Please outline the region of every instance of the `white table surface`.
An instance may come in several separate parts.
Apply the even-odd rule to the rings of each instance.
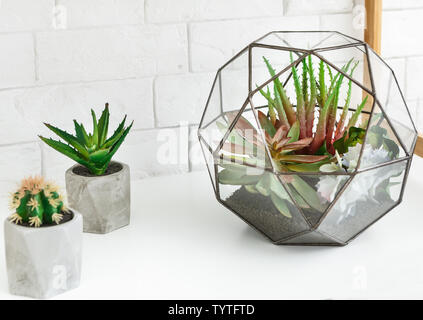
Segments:
[[[346,247],[316,247],[276,246],[270,243],[216,201],[206,172],[196,172],[178,176],[152,178],[132,183],[132,218],[131,225],[106,235],[84,234],[83,268],[80,287],[61,295],[56,299],[281,299],[304,298],[318,299],[361,298],[423,298],[423,160],[415,156],[402,205],[396,208]],[[1,227],[0,234],[0,300],[17,298],[8,293],[4,253],[3,232]]]

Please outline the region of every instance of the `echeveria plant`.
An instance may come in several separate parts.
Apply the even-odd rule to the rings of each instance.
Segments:
[[[125,127],[126,115],[115,131],[113,135],[107,138],[109,122],[109,110],[107,102],[98,122],[95,113],[92,109],[91,111],[93,122],[93,133],[88,135],[83,125],[74,120],[74,124],[76,136],[71,135],[65,131],[46,123],[45,124],[47,127],[65,141],[66,143],[61,142],[50,138],[46,138],[39,136],[41,140],[51,147],[87,168],[93,175],[101,175],[105,173],[113,156],[119,148],[132,127],[133,122],[127,127]]]

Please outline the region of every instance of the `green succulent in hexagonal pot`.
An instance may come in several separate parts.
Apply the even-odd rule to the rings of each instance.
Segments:
[[[66,171],[66,187],[70,206],[82,213],[84,222],[84,232],[104,234],[128,225],[130,221],[130,176],[129,165],[111,160],[121,146],[132,127],[132,123],[125,128],[126,115],[112,135],[108,137],[109,120],[110,116],[107,102],[99,120],[92,109],[93,133],[87,133],[83,124],[74,120],[75,136],[49,124],[45,124],[49,129],[65,141],[64,142],[40,136],[41,140],[59,152],[78,163]]]

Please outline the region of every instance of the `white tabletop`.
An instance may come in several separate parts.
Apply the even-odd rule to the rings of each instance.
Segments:
[[[132,183],[132,218],[131,225],[106,235],[84,234],[83,268],[80,287],[57,297],[61,299],[278,299],[305,298],[319,299],[342,298],[423,298],[423,218],[422,214],[423,160],[415,156],[402,205],[396,208],[346,247],[316,247],[274,246],[215,200],[207,172],[195,172],[184,175],[146,179]],[[4,256],[3,231],[1,227],[0,237],[0,300],[17,298],[8,293]]]

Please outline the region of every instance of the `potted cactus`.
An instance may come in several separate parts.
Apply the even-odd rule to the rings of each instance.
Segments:
[[[84,232],[104,234],[128,225],[130,221],[130,173],[128,165],[111,160],[123,142],[132,127],[132,123],[125,128],[126,115],[112,135],[107,139],[110,113],[107,102],[98,122],[95,113],[92,109],[93,133],[88,135],[83,125],[74,120],[75,136],[49,124],[45,124],[49,129],[63,139],[66,143],[49,138],[40,137],[46,144],[77,162],[77,164],[68,169],[65,176],[69,205],[79,211],[83,216]]]
[[[10,207],[13,211],[12,215],[4,221],[4,230],[7,272],[10,292],[14,294],[36,298],[48,298],[79,286],[81,266],[82,222],[82,217],[77,211],[66,208],[62,195],[54,184],[46,181],[41,177],[30,177],[23,180],[18,190],[11,194]]]

